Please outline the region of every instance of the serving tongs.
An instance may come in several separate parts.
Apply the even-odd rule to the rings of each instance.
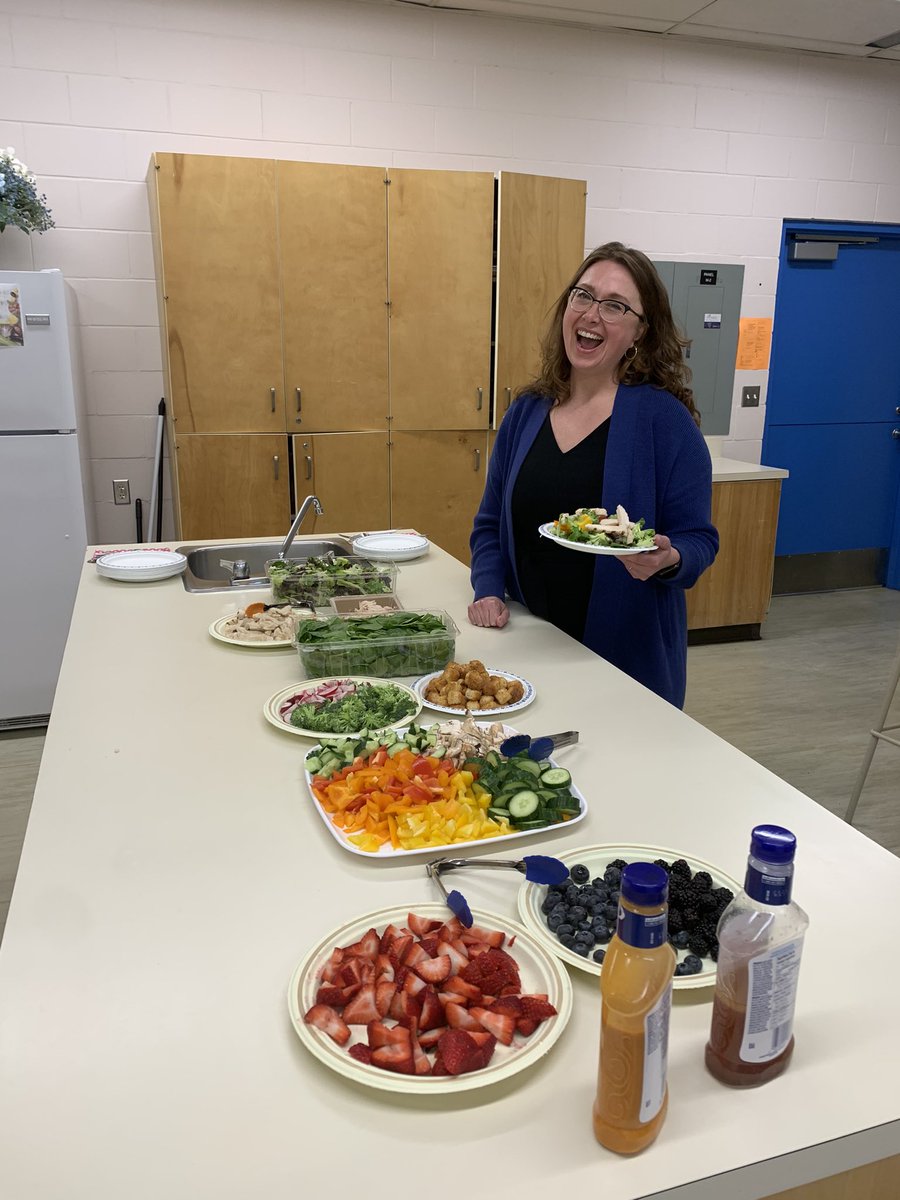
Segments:
[[[426,871],[429,877],[436,882],[449,908],[466,928],[471,928],[474,920],[467,902],[460,892],[454,889],[448,892],[441,878],[442,873],[468,867],[496,869],[510,869],[524,875],[528,881],[549,885],[562,883],[569,875],[568,867],[558,859],[543,855],[529,855],[520,860],[492,859],[436,859],[426,864]]]
[[[511,757],[526,749],[530,758],[537,761],[547,758],[555,750],[578,742],[580,736],[578,731],[568,731],[560,734],[543,736],[535,739],[526,734],[518,734],[508,737],[500,744],[499,749],[504,756]]]

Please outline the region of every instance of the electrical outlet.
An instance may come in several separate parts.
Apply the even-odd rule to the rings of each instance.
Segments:
[[[760,386],[747,386],[742,388],[741,397],[741,407],[758,407],[760,403]]]
[[[122,480],[113,480],[114,502],[117,505],[125,505],[130,504],[130,481],[126,479]]]

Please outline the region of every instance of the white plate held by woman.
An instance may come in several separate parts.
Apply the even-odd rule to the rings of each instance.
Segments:
[[[556,522],[547,522],[539,526],[540,535],[567,549],[595,555],[604,555],[621,557],[653,551],[659,549],[655,544],[647,546],[606,546],[575,542],[562,537],[554,532],[553,527]]]

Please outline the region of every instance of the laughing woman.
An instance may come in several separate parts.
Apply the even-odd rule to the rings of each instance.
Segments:
[[[471,540],[474,599],[468,617],[475,625],[501,627],[510,619],[505,597],[519,601],[679,708],[685,697],[687,633],[685,593],[715,558],[719,536],[710,521],[711,462],[699,425],[682,355],[686,342],[676,330],[666,292],[653,265],[643,253],[613,241],[590,253],[557,303],[543,349],[540,378],[520,392],[500,426]],[[539,536],[537,526],[575,508],[601,505],[611,512],[619,505],[657,531],[654,551],[621,558],[576,553]]]

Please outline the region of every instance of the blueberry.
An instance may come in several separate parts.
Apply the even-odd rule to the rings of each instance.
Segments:
[[[593,935],[590,930],[581,930],[576,933],[575,938],[576,946],[582,944],[587,945],[589,948],[593,947],[595,940]]]
[[[681,977],[692,973],[688,970],[685,962],[678,962],[674,970],[674,976]]]
[[[578,887],[571,883],[566,889],[564,895],[565,901],[570,904],[577,903],[580,895]]]
[[[557,896],[547,896],[541,904],[541,912],[545,915],[549,915],[558,902]]]
[[[612,861],[609,866],[620,871],[625,868],[627,864],[624,859],[619,858]]]
[[[682,965],[687,968],[685,974],[696,974],[701,972],[703,965],[700,958],[693,954],[688,954],[685,958]]]
[[[563,924],[563,920],[562,916],[556,916],[552,914],[547,918],[547,926],[550,931],[555,932]]]
[[[584,919],[587,915],[586,910],[582,905],[569,906],[568,913],[568,919],[574,924],[576,924]]]
[[[618,867],[610,866],[606,868],[604,875],[604,880],[608,886],[612,887],[618,885],[621,877],[621,871]]]
[[[610,903],[603,907],[602,914],[609,922],[616,922],[618,918],[618,905]]]
[[[576,943],[574,936],[570,934],[562,935],[557,934],[560,943],[567,948],[574,949]]]
[[[596,923],[592,925],[592,932],[596,941],[599,943],[605,944],[610,941],[612,934],[608,926],[604,923]]]
[[[671,944],[677,949],[687,949],[689,941],[690,935],[687,930],[681,930],[670,937]]]
[[[586,958],[590,952],[590,946],[585,943],[575,942],[572,948],[576,954]]]
[[[617,904],[619,900],[620,896],[620,888],[611,888],[608,894],[608,902]]]
[[[605,890],[607,886],[604,879],[598,876],[591,880],[591,886],[598,890]]]
[[[590,870],[583,864],[576,864],[570,870],[571,879],[577,884],[585,884],[590,878]]]
[[[565,935],[574,935],[575,929],[574,925],[570,921],[566,921],[559,924],[556,930],[557,934],[560,939]]]
[[[602,964],[604,960],[606,951],[601,948],[594,951],[592,957],[595,962]]]

